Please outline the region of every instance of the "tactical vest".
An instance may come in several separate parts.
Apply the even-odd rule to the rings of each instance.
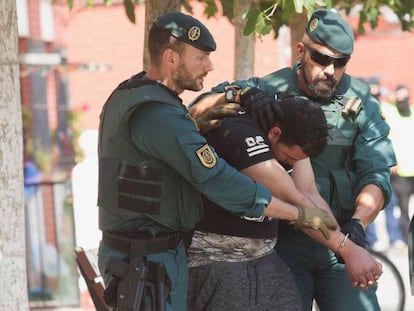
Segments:
[[[159,83],[146,79],[143,72],[118,85],[105,104],[100,117],[100,129],[98,149],[99,161],[99,180],[98,203],[100,210],[100,229],[106,231],[133,230],[138,228],[142,230],[147,229],[151,231],[186,231],[192,229],[201,216],[202,212],[202,204],[200,194],[194,190],[193,186],[183,179],[173,170],[161,162],[139,150],[130,137],[128,123],[133,114],[138,113],[144,104],[157,102],[176,106],[183,111],[183,115],[187,112],[177,95]]]
[[[369,96],[369,87],[360,81],[345,74],[337,88],[336,94],[329,103],[319,103],[324,111],[327,119],[329,133],[327,146],[322,153],[311,159],[318,189],[322,196],[330,206],[340,224],[350,219],[354,212],[355,206],[355,190],[356,177],[354,172],[352,159],[355,139],[359,131],[360,123],[360,112],[365,109],[364,104]],[[296,69],[286,68],[270,74],[257,81],[258,86],[263,89],[269,94],[274,94],[277,96],[295,95],[296,96],[305,96],[298,88],[298,83]],[[346,103],[355,99],[360,99],[360,105],[354,114],[346,115],[345,110]]]

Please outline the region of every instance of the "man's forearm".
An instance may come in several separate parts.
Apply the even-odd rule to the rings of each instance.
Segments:
[[[369,184],[363,188],[357,197],[355,202],[356,206],[354,214],[352,218],[356,218],[361,220],[365,226],[374,221],[378,214],[382,208],[384,203],[384,196],[382,190],[377,186],[373,184]]]
[[[199,99],[191,106],[190,111],[189,111],[191,115],[195,117],[199,116],[203,114],[209,109],[217,105],[224,104],[226,103],[224,95],[224,93],[211,93],[204,96],[203,96]]]

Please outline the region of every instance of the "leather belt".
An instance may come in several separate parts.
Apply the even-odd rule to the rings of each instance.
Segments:
[[[128,254],[130,258],[141,257],[151,254],[163,252],[175,249],[183,238],[183,233],[175,233],[167,234],[149,238],[134,238],[126,237],[118,233],[107,232],[103,232],[102,239],[103,244],[120,252]]]

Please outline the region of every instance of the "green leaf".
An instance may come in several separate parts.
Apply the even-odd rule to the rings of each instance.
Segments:
[[[302,13],[303,12],[304,2],[303,0],[296,0],[292,1],[294,2],[295,11],[298,13]]]
[[[230,21],[232,21],[234,16],[233,15],[233,1],[224,0],[220,0],[222,7],[223,11],[223,15],[227,17]]]
[[[72,10],[74,6],[74,0],[67,0],[67,4],[68,4],[70,10]]]
[[[255,31],[256,27],[257,20],[259,15],[262,14],[263,16],[263,13],[259,10],[254,8],[250,8],[245,15],[246,20],[246,24],[244,30],[243,29],[243,34],[247,36],[248,35],[252,34]]]
[[[135,24],[135,16],[134,5],[131,0],[123,0],[124,5],[127,16],[130,21]]]
[[[181,0],[181,4],[188,13],[193,14],[192,6],[185,0]]]
[[[266,35],[270,33],[272,31],[273,27],[272,22],[266,19],[265,18],[265,22],[262,26],[261,24],[261,28],[256,28],[256,32],[260,34],[261,35]]]
[[[205,13],[207,16],[207,18],[210,18],[214,16],[218,11],[218,9],[216,5],[214,0],[205,0],[207,5],[205,9]]]

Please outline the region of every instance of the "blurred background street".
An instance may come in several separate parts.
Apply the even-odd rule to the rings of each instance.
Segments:
[[[146,12],[144,3],[136,7],[137,23],[133,24],[127,19],[122,1],[114,1],[113,5],[98,5],[90,9],[84,0],[74,1],[77,8],[69,12],[66,1],[34,0],[22,0],[17,2],[21,96],[23,119],[25,206],[27,284],[30,309],[39,311],[50,310],[94,310],[93,304],[88,296],[85,284],[79,281],[74,254],[74,246],[81,246],[87,249],[97,248],[101,233],[98,229],[97,188],[97,136],[99,117],[103,104],[116,85],[142,69]],[[355,50],[346,70],[350,74],[367,82],[377,81],[380,99],[385,103],[394,103],[396,86],[403,84],[414,92],[414,81],[411,66],[406,66],[414,48],[414,32],[402,31],[400,24],[391,10],[383,7],[377,29],[373,30],[368,27],[366,33],[356,35]],[[190,0],[194,16],[201,20],[217,37],[217,51],[210,56],[216,68],[205,80],[204,92],[224,80],[233,80],[235,69],[234,55],[235,37],[235,26],[221,13],[213,18],[206,18],[202,1]],[[277,40],[271,35],[264,36],[254,42],[256,55],[251,57],[254,76],[260,76],[289,65],[294,61],[291,46],[291,34],[287,26],[279,31]],[[397,265],[405,284],[406,298],[405,311],[414,311],[414,297],[410,295],[408,268],[408,253],[404,245],[390,247],[383,214],[376,222],[378,238],[377,249],[385,253]],[[395,283],[385,275],[380,281],[379,293],[383,311],[395,310]],[[353,9],[347,20],[356,32],[358,20],[357,11]],[[405,129],[405,133],[397,136],[403,139],[403,145],[411,148],[409,143],[413,130]],[[186,91],[182,95],[183,103],[187,104],[200,93]],[[410,208],[409,216],[413,216],[414,208]],[[408,155],[410,162],[414,156]]]

